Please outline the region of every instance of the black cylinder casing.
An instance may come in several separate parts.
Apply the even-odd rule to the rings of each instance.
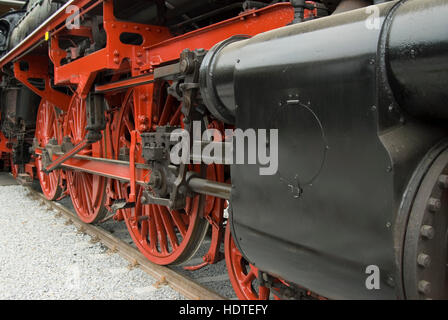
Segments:
[[[372,16],[372,12],[361,9],[282,28],[244,40],[217,47],[209,52],[213,64],[204,66],[201,81],[201,91],[210,110],[218,119],[230,121],[229,114],[234,117],[235,126],[242,129],[278,129],[278,172],[271,176],[260,176],[260,165],[232,165],[231,226],[236,245],[247,259],[260,269],[330,298],[369,299],[406,298],[402,277],[402,254],[407,212],[400,209],[410,179],[422,158],[436,144],[447,136],[447,130],[437,122],[443,117],[444,94],[441,90],[446,80],[445,49],[448,33],[439,30],[429,37],[435,45],[428,44],[421,33],[407,34],[408,47],[403,44],[403,34],[413,16],[429,30],[445,25],[448,2],[441,0],[408,0],[377,5],[379,17]],[[380,288],[371,290],[366,287],[366,268],[371,265],[378,266],[381,273]],[[400,58],[405,50],[424,50],[409,59]],[[430,103],[425,112],[422,102],[431,93]],[[413,79],[412,75],[420,75],[429,82]],[[370,19],[379,18],[378,29]],[[213,99],[221,105],[211,105]]]

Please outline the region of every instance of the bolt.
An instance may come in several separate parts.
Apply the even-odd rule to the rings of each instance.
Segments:
[[[180,64],[180,70],[182,73],[186,73],[188,71],[189,67],[189,63],[187,59],[183,59]]]
[[[430,294],[431,290],[431,283],[425,280],[420,280],[418,284],[418,288],[419,292],[426,295]]]
[[[147,123],[148,120],[146,116],[144,115],[140,115],[138,118],[139,122],[143,124]]]
[[[147,198],[144,196],[141,197],[141,202],[142,204],[146,204],[147,202]]]
[[[439,185],[441,188],[448,189],[448,175],[443,175],[443,174],[439,176]]]
[[[113,60],[115,64],[119,64],[120,60],[119,58],[114,58]]]
[[[441,207],[441,203],[440,199],[434,198],[430,198],[428,201],[428,208],[431,212],[435,212],[439,211]]]
[[[424,253],[420,253],[417,258],[417,263],[421,266],[425,268],[429,267],[431,260],[430,256]]]
[[[389,275],[386,280],[386,283],[391,287],[395,287],[395,281],[393,276]]]
[[[434,238],[434,236],[435,232],[433,227],[428,225],[423,225],[421,228],[420,232],[422,236],[430,240]]]
[[[115,50],[113,54],[114,54],[115,57],[118,57],[119,55],[119,51],[117,50]]]
[[[183,195],[186,194],[187,191],[185,186],[181,186],[180,188],[179,186],[179,192],[178,190],[179,194]]]

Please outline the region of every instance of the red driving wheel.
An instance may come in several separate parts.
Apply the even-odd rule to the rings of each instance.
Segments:
[[[45,100],[42,100],[39,107],[37,116],[35,136],[40,147],[44,147],[49,143],[50,139],[55,139],[59,145],[62,141],[62,133],[60,128],[58,125],[58,112],[54,105]],[[48,200],[55,200],[60,197],[62,192],[61,181],[61,170],[55,170],[47,174],[42,171],[43,167],[42,162],[42,157],[41,155],[36,158],[37,175],[39,179],[42,191],[45,196]]]
[[[106,178],[84,172],[80,172],[68,170],[66,173],[67,187],[71,197],[73,205],[80,219],[86,223],[96,223],[103,219],[108,212],[105,206],[106,196],[106,188],[107,180]],[[66,121],[66,134],[71,138],[71,142],[75,145],[81,142],[87,134],[86,106],[85,101],[76,95],[74,95],[71,101]],[[89,146],[78,154],[92,156],[92,146]]]
[[[196,196],[187,199],[185,208],[178,210],[171,210],[167,207],[162,205],[142,205],[141,200],[143,189],[139,189],[135,208],[123,210],[125,221],[131,236],[140,251],[151,261],[159,265],[178,264],[186,261],[196,252],[205,236],[209,223],[200,215],[205,206],[205,197]],[[181,108],[178,101],[171,96],[161,97],[163,101],[162,106],[153,116],[155,124],[153,128],[166,125],[177,126],[181,124]],[[128,94],[129,103],[125,103],[125,108],[121,111],[120,122],[117,129],[120,133],[118,145],[125,146],[129,144],[129,131],[134,128],[133,120],[135,119],[132,106],[133,94]],[[127,186],[123,185],[121,193],[129,193]]]
[[[236,246],[232,237],[229,224],[227,225],[225,233],[225,259],[229,277],[234,290],[237,296],[241,300],[266,300],[270,298],[270,289],[263,286],[259,286],[257,279],[259,273],[257,268],[249,263],[243,256]],[[274,294],[274,298],[277,299],[277,298]]]

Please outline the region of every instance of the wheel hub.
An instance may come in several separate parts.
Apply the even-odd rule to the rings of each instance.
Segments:
[[[406,233],[403,266],[405,294],[407,299],[448,299],[448,289],[447,230],[448,224],[448,151],[445,151],[437,158],[427,172],[418,190],[411,210]]]

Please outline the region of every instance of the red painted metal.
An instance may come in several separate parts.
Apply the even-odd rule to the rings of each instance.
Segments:
[[[142,188],[136,188],[138,194],[135,208],[122,210],[125,221],[132,238],[139,249],[150,261],[163,265],[182,262],[186,258],[188,258],[202,240],[205,233],[206,222],[201,217],[203,207],[201,197],[188,198],[186,207],[181,210],[172,210],[162,205],[141,205]],[[119,137],[117,146],[130,148],[130,161],[134,158],[132,150],[133,142],[133,136],[136,132],[133,125],[127,124],[130,118],[139,123],[135,117],[135,101],[141,99],[130,99],[134,96],[139,94],[138,90],[130,89],[125,98],[128,102],[122,110],[119,117],[120,121],[116,126]],[[165,125],[173,121],[175,125],[180,125],[180,118],[176,118],[176,111],[179,107],[179,103],[174,99],[166,99],[162,98],[155,102],[151,120],[160,125]],[[121,196],[132,203],[132,182],[128,186],[131,190],[120,189]]]
[[[46,101],[48,101],[62,110],[67,111],[71,98],[67,95],[53,89],[48,71],[49,69],[48,58],[44,56],[37,56],[29,55],[16,62],[14,65],[14,71],[15,77],[35,93],[41,97]],[[43,81],[44,88],[43,90],[33,85],[30,81],[31,79]]]
[[[3,134],[0,130],[0,152],[8,153],[12,152],[11,145],[8,140]]]
[[[40,147],[44,147],[49,143],[50,139],[55,139],[58,143],[62,143],[62,132],[58,122],[59,115],[54,105],[45,100],[42,100],[39,107],[37,116],[35,136]],[[62,179],[61,170],[56,170],[48,174],[43,172],[42,161],[42,156],[38,155],[35,160],[37,174],[41,187],[43,193],[48,200],[56,200],[61,196],[63,188],[62,187]]]
[[[258,284],[257,278],[259,274],[258,269],[246,260],[236,246],[233,240],[230,230],[230,226],[227,225],[225,233],[225,256],[228,274],[232,285],[237,296],[241,300],[267,300],[270,296],[270,289],[266,287],[260,286]]]
[[[223,21],[189,33],[161,42],[152,45],[145,48],[146,60],[146,65],[142,66],[142,70],[150,70],[161,63],[178,59],[181,53],[185,49],[193,50],[202,48],[208,50],[217,43],[235,35],[246,35],[251,36],[274,29],[286,26],[294,20],[294,8],[288,3],[280,3],[257,10],[251,10],[231,19]]]
[[[67,185],[75,210],[81,220],[87,223],[95,223],[102,220],[105,216],[107,212],[105,206],[105,198],[106,194],[105,190],[107,182],[106,178],[96,175],[84,172],[80,172],[68,170],[66,173]],[[74,95],[67,114],[65,123],[64,134],[71,138],[72,143],[77,144],[81,143],[84,139],[87,132],[86,127],[87,123],[86,118],[86,106],[85,101],[78,96]],[[90,145],[79,153],[81,155],[101,157],[102,153],[101,141]]]

